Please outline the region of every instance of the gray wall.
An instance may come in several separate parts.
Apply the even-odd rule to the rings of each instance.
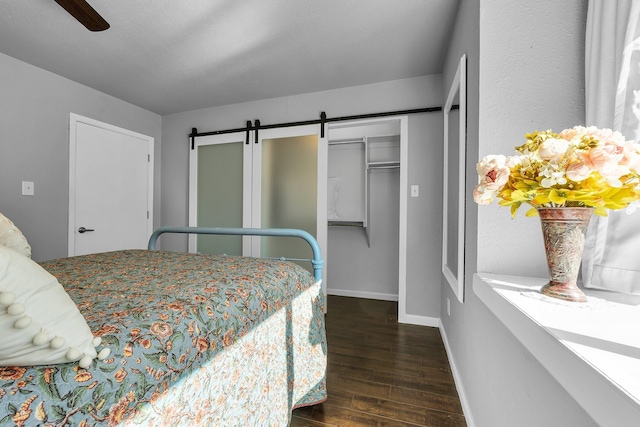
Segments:
[[[321,111],[326,111],[328,117],[333,117],[398,110],[441,105],[442,99],[441,75],[435,75],[348,88],[211,108],[163,116],[162,125],[163,144],[162,167],[162,225],[186,225],[188,221],[188,135],[192,127],[197,127],[199,131],[206,131],[244,127],[246,120],[260,119],[262,124],[267,124],[316,119]],[[439,318],[440,302],[440,241],[441,207],[432,200],[440,200],[442,166],[442,115],[438,113],[413,115],[409,117],[409,185],[418,184],[421,188],[421,198],[409,198],[408,209],[409,249],[407,283],[407,314]],[[181,250],[186,249],[186,239],[180,236],[166,236],[162,242],[163,248]],[[339,262],[339,257],[328,253],[328,263]]]
[[[23,232],[32,246],[32,257],[38,261],[67,256],[69,139],[69,113],[74,113],[147,135],[155,138],[155,177],[154,201],[155,223],[159,224],[161,117],[158,115],[5,55],[0,53],[0,169],[0,211],[14,222]],[[21,196],[21,181],[34,181],[35,196]]]
[[[477,426],[588,426],[596,424],[474,294],[471,288],[472,276],[475,271],[545,277],[546,273],[540,228],[537,218],[524,218],[524,210],[512,221],[507,208],[476,206],[471,195],[476,182],[475,163],[480,156],[493,153],[510,154],[514,146],[522,143],[525,133],[538,129],[560,129],[583,123],[584,109],[583,59],[586,0],[522,2],[462,0],[443,75],[446,88],[452,79],[461,54],[468,53],[468,116],[465,282],[465,304],[460,304],[446,282],[442,282],[442,322],[472,417]],[[446,316],[446,300],[451,300],[451,316]]]
[[[369,192],[370,196],[370,210],[368,220],[369,237],[368,242],[363,228],[339,226],[328,228],[328,252],[331,256],[327,276],[327,293],[330,294],[398,301],[399,229],[399,187],[400,175],[399,170],[383,169],[370,172]]]

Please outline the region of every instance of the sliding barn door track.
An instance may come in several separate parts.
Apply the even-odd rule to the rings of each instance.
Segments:
[[[246,126],[241,128],[228,129],[204,132],[200,132],[194,127],[189,135],[191,147],[192,151],[195,147],[195,138],[199,137],[225,134],[241,132],[246,132],[246,144],[249,144],[250,132],[255,132],[255,143],[259,141],[258,134],[260,129],[266,129],[281,128],[299,126],[317,124],[321,124],[321,138],[324,138],[325,132],[325,124],[333,122],[357,120],[392,116],[436,112],[442,111],[442,107],[427,107],[422,108],[394,111],[346,116],[330,118],[327,117],[324,111],[320,113],[320,118],[312,120],[263,125],[257,118],[253,123],[250,120],[246,121]]]

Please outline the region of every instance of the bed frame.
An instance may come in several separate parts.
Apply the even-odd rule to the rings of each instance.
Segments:
[[[155,230],[150,237],[148,245],[148,250],[155,250],[157,245],[157,241],[160,235],[166,233],[193,234],[233,235],[267,236],[298,237],[304,239],[311,246],[313,253],[313,259],[296,259],[296,261],[310,261],[313,267],[315,280],[319,282],[322,278],[322,270],[324,263],[319,245],[314,237],[309,233],[303,230],[297,229],[281,228],[277,229],[241,228],[200,227],[186,227],[164,226]],[[293,260],[281,256],[280,260]]]

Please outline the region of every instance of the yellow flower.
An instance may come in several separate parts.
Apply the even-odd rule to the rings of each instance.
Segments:
[[[44,405],[44,401],[41,401],[38,405],[36,409],[36,413],[35,418],[39,421],[44,421],[47,417],[46,410],[45,412]]]

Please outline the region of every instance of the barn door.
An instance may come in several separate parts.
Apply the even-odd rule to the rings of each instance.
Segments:
[[[248,141],[246,132],[198,137],[190,154],[190,226],[265,228],[295,228],[304,229],[317,238],[324,256],[326,253],[326,185],[327,155],[326,140],[318,135],[319,125],[260,130],[258,140],[254,140],[255,134],[251,132]],[[247,256],[285,256],[291,258],[311,258],[311,251],[303,240],[278,237],[244,237],[242,241],[236,236],[202,236],[190,238],[190,250],[205,253],[241,254]],[[201,243],[211,240],[210,244]]]
[[[124,249],[145,249],[153,226],[152,213],[153,191],[153,138],[71,113],[70,120],[69,210],[68,251],[69,256]]]

